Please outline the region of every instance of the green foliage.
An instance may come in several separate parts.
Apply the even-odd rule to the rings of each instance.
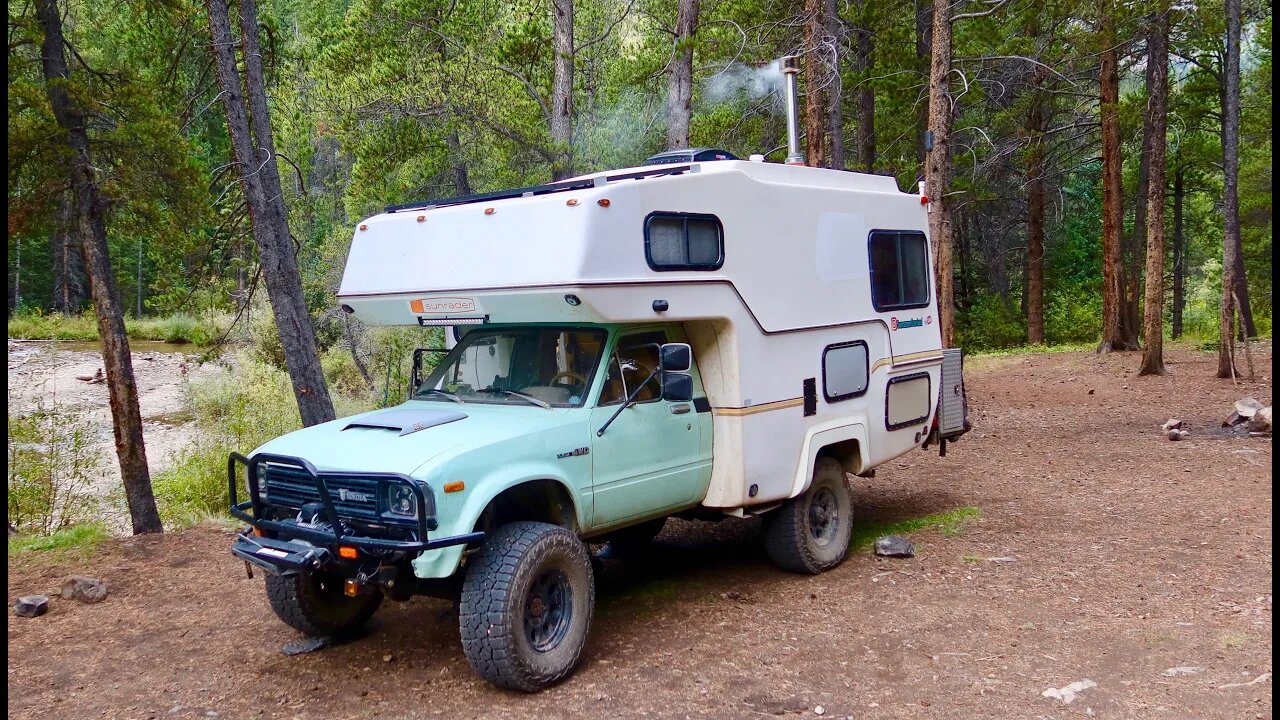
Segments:
[[[60,555],[70,552],[83,556],[89,555],[103,541],[109,537],[109,532],[103,524],[92,522],[83,522],[54,531],[47,535],[21,535],[8,538],[8,552],[11,557],[16,555],[39,552]]]
[[[230,324],[230,317],[219,313],[205,313],[199,316],[178,313],[172,315],[148,318],[125,318],[126,334],[130,339],[207,346],[220,339]],[[7,329],[8,337],[17,339],[44,340],[98,341],[97,317],[88,313],[69,315],[45,312],[39,309],[31,309],[9,316]]]
[[[867,549],[873,545],[876,539],[885,535],[903,535],[923,531],[935,531],[945,536],[958,536],[966,525],[978,519],[982,513],[978,507],[966,506],[942,512],[890,522],[866,520],[855,522],[850,541],[850,549],[855,551]]]
[[[103,478],[102,459],[93,446],[93,430],[83,416],[63,409],[55,403],[39,406],[29,414],[16,416],[9,412],[7,426],[8,452],[7,494],[9,522],[25,534],[47,536],[91,517],[96,505],[91,486]]]

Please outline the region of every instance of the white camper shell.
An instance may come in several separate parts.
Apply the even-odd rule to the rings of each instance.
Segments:
[[[942,350],[925,197],[901,192],[890,177],[750,161],[719,161],[610,171],[538,188],[396,207],[359,224],[337,298],[367,324],[467,326],[489,323],[681,323],[689,340],[713,415],[713,472],[704,506],[736,514],[766,509],[807,490],[819,451],[841,460],[847,472],[859,474],[927,442],[936,423],[939,441],[965,431],[959,350]]]

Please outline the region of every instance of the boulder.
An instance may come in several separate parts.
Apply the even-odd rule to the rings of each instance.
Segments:
[[[1183,421],[1171,418],[1164,423],[1161,427],[1162,431],[1167,433],[1171,430],[1180,429],[1183,425]]]
[[[1251,396],[1248,396],[1239,400],[1234,403],[1235,412],[1240,416],[1247,419],[1253,416],[1255,412],[1263,407],[1259,401]]]
[[[62,598],[69,600],[76,600],[83,603],[90,604],[101,602],[107,597],[108,592],[106,584],[99,579],[83,576],[70,576],[64,580],[61,591]]]
[[[1179,441],[1189,436],[1187,431],[1179,429],[1171,429],[1167,431],[1166,437],[1169,441]]]
[[[42,595],[21,596],[15,600],[14,607],[15,613],[20,617],[32,618],[48,613],[50,600],[47,596]]]
[[[913,543],[904,537],[896,535],[891,535],[878,538],[875,542],[874,547],[874,551],[876,555],[887,557],[906,558],[912,557],[916,554]]]
[[[1247,425],[1247,429],[1253,433],[1272,433],[1272,406],[1267,406],[1257,410],[1249,419]]]

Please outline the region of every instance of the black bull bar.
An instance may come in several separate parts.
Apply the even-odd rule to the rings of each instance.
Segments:
[[[303,458],[263,453],[255,454],[251,459],[233,451],[228,458],[230,514],[250,524],[258,533],[242,532],[232,548],[233,554],[271,571],[286,572],[318,568],[340,546],[369,550],[411,553],[480,541],[485,535],[481,532],[431,539],[427,535],[438,528],[434,496],[429,486],[404,475],[393,473],[344,472],[339,473],[321,472]],[[344,527],[325,480],[357,477],[404,485],[410,488],[417,504],[416,539],[396,540],[357,534]],[[303,470],[315,484],[329,530],[269,519],[266,512],[266,504],[261,500],[257,468],[264,462],[293,467]],[[238,501],[237,465],[245,466],[249,500]],[[261,533],[274,533],[279,539],[268,538]],[[296,543],[289,540],[304,540],[312,544]]]

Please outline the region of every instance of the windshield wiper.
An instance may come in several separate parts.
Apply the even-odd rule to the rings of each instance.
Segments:
[[[424,390],[421,390],[416,394],[423,395],[430,393],[438,394],[456,403],[465,404],[465,402],[455,394],[435,388],[428,388]]]
[[[547,409],[552,409],[552,405],[531,395],[521,392],[508,389],[496,388],[491,387],[480,390],[479,392],[490,393],[503,393],[510,396],[515,396]]]

